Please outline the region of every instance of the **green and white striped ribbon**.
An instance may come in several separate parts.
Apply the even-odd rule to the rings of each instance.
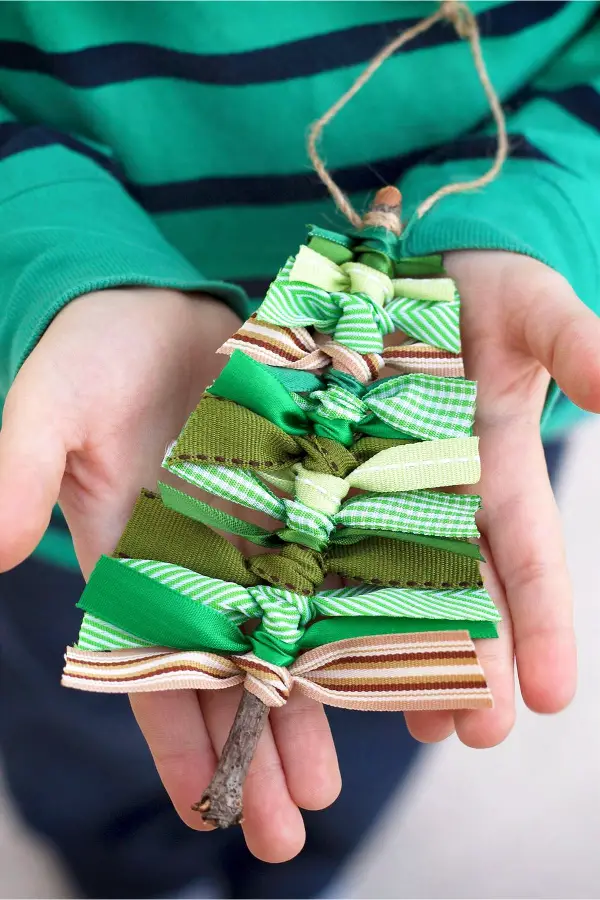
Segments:
[[[251,618],[261,618],[264,631],[287,643],[296,643],[309,622],[317,616],[398,616],[413,618],[498,622],[501,618],[484,588],[469,588],[457,590],[429,590],[390,588],[382,589],[355,587],[327,590],[310,597],[266,585],[248,588],[200,575],[180,566],[151,560],[123,559],[119,562],[154,580],[223,614],[236,626]],[[86,613],[83,620],[77,645],[80,650],[108,650],[150,646],[148,642]]]
[[[108,651],[116,649],[129,649],[153,646],[149,642],[102,620],[91,614],[85,612],[79,632],[78,645],[80,649],[95,651]]]
[[[170,471],[197,487],[214,495],[248,508],[260,511],[280,520],[299,534],[305,535],[320,546],[324,546],[333,528],[342,525],[375,530],[425,534],[434,536],[473,537],[478,535],[474,515],[480,504],[480,498],[476,495],[416,491],[392,492],[382,495],[374,493],[364,494],[350,499],[331,517],[298,501],[279,498],[263,484],[256,475],[248,470],[178,461],[167,466]],[[351,486],[353,476],[360,479],[361,466],[345,480]],[[376,469],[377,456],[368,462]]]
[[[316,413],[328,419],[350,421],[360,432],[360,425],[375,417],[400,432],[424,440],[436,440],[471,434],[475,413],[477,387],[476,382],[458,378],[449,378],[417,373],[413,373],[384,379],[376,383],[360,397],[340,385],[334,384],[323,390],[315,390],[307,396],[292,392],[293,399],[310,415]]]
[[[404,332],[411,337],[428,344],[457,354],[461,352],[460,329],[460,303],[459,299],[449,302],[428,301],[401,297],[393,299],[386,307],[386,311],[395,324],[396,328]]]
[[[334,340],[362,354],[383,352],[383,336],[400,330],[415,339],[454,353],[460,353],[460,331],[459,324],[460,302],[456,293],[453,300],[441,300],[432,295],[431,300],[399,295],[382,305],[363,292],[349,294],[338,290],[330,292],[315,284],[290,280],[296,257],[290,257],[270,286],[263,302],[257,312],[257,320],[291,328],[312,326],[318,331],[333,335]]]

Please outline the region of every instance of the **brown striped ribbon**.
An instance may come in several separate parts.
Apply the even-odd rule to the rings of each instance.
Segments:
[[[318,345],[306,327],[289,328],[258,321],[254,314],[242,326],[217,352],[229,356],[236,350],[241,350],[255,360],[267,365],[312,371],[319,371],[330,365],[334,368],[353,376],[364,385],[376,379],[382,367],[391,366],[403,373],[422,372],[443,377],[464,377],[464,368],[461,356],[423,343],[409,343],[386,348],[381,355],[376,353],[361,354],[333,341]]]
[[[436,376],[464,378],[465,374],[462,357],[444,349],[440,349],[424,343],[415,342],[385,348],[381,356],[384,365],[397,369],[402,374],[415,373],[424,373]]]
[[[301,654],[288,670],[267,662],[251,654],[225,656],[199,651],[180,651],[157,647],[100,652],[88,652],[68,647],[62,681],[63,686],[90,691],[112,693],[131,693],[178,689],[223,689],[242,684],[269,706],[278,707],[285,704],[293,687],[323,704],[351,709],[396,711],[489,708],[493,701],[472,640],[465,630],[352,638],[324,645]]]
[[[308,329],[302,327],[290,328],[257,321],[256,315],[252,315],[233,336],[222,345],[217,352],[229,356],[236,350],[241,350],[257,361],[267,365],[312,371],[318,371],[330,365],[357,378],[360,382],[366,384],[375,379],[382,365],[381,357],[374,353],[362,355],[354,350],[332,341],[319,345],[315,341]]]

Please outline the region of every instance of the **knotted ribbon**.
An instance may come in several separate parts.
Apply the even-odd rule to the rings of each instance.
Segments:
[[[383,336],[400,330],[411,337],[454,353],[460,353],[460,301],[449,279],[440,279],[445,284],[441,290],[433,286],[438,279],[399,279],[397,297],[392,280],[383,273],[354,262],[339,266],[304,245],[296,258],[290,257],[270,287],[257,313],[257,321],[292,328],[312,326],[318,331],[333,335],[334,340],[359,353],[383,353]],[[429,281],[431,288],[425,300],[423,281]],[[357,293],[347,293],[339,287],[346,286]],[[357,268],[362,278],[359,285],[356,274]],[[324,283],[333,289],[323,288]],[[448,299],[451,286],[452,298]]]
[[[124,650],[107,653],[83,651],[68,647],[62,685],[73,688],[111,693],[132,693],[157,690],[188,689],[225,689],[242,683],[268,706],[279,707],[287,703],[292,687],[311,698],[328,705],[360,710],[424,710],[492,707],[493,701],[471,639],[465,631],[402,635],[382,635],[344,640],[316,648],[301,655],[289,669],[269,663],[251,653],[223,655],[204,652],[173,652],[157,647],[140,650]]]
[[[166,485],[160,485],[167,501],[148,491],[142,491],[115,551],[115,556],[130,559],[150,559],[179,566],[208,577],[248,587],[266,584],[307,595],[313,595],[328,573],[381,586],[441,589],[481,587],[479,563],[481,556],[478,546],[463,540],[357,529],[344,540],[332,540],[323,552],[284,541],[282,537],[258,526],[238,520]],[[279,553],[260,553],[248,557],[221,535],[206,525],[203,519],[207,519],[215,527],[238,534],[257,544],[281,549]],[[146,602],[141,594],[140,603]]]
[[[297,464],[284,474],[274,476],[277,486],[294,490],[294,499],[280,498],[250,470],[214,465],[199,465],[187,462],[167,465],[168,469],[204,491],[247,508],[260,511],[285,523],[285,528],[278,532],[285,540],[297,542],[320,551],[332,540],[344,541],[344,529],[349,526],[373,533],[397,532],[457,538],[471,538],[479,535],[475,522],[475,513],[482,503],[477,495],[459,494],[410,489],[409,480],[415,470],[411,465],[410,454],[415,444],[383,451],[343,478],[311,471]],[[473,453],[477,454],[475,437],[464,441],[436,442],[440,454],[436,471],[442,484],[465,483],[466,468],[473,465]],[[215,524],[212,507],[191,498],[189,504],[180,511],[211,524]],[[455,455],[444,457],[449,442],[464,455],[465,463]],[[355,496],[341,503],[352,487],[374,492]],[[243,534],[246,524],[240,520],[234,533]]]
[[[478,623],[487,623],[488,632],[500,618],[487,592],[481,587],[430,590],[418,589],[347,587],[308,594],[270,585],[245,586],[205,576],[178,565],[147,559],[114,559],[104,556],[97,566],[78,605],[86,611],[79,639],[80,649],[118,649],[149,644],[171,646],[182,650],[197,649],[231,651],[231,625],[236,627],[251,619],[260,619],[260,626],[249,639],[259,654],[277,661],[282,653],[293,659],[299,649],[299,643],[309,623],[319,617],[386,617],[419,622],[418,630],[429,630],[427,622],[432,620],[434,629],[470,628]],[[137,598],[142,590],[147,601],[140,605]],[[481,625],[474,634],[481,636]]]
[[[420,440],[433,440],[471,435],[475,412],[476,382],[461,379],[440,377],[418,373],[396,376],[377,382],[369,388],[365,388],[349,377],[333,372],[328,383],[323,389],[312,391],[306,397],[297,393],[291,393],[292,398],[315,424],[315,433],[337,440],[347,446],[352,443],[354,431],[385,437],[394,437],[395,433],[402,437]]]
[[[427,374],[414,373],[386,378],[367,388],[351,376],[331,371],[325,379],[303,376],[319,386],[305,394],[289,390],[271,368],[237,351],[208,390],[208,394],[237,403],[254,412],[293,435],[314,433],[350,447],[356,433],[386,438],[431,440],[471,436],[475,413],[476,382],[455,378],[444,378]]]
[[[463,359],[458,355],[421,342],[412,342],[384,348],[381,354],[373,353],[361,354],[331,340],[319,346],[306,328],[288,328],[258,321],[255,313],[219,348],[218,353],[230,356],[238,349],[255,360],[268,366],[319,372],[331,365],[333,369],[351,375],[364,385],[376,379],[381,369],[387,365],[403,373],[418,372],[447,377],[464,377]]]

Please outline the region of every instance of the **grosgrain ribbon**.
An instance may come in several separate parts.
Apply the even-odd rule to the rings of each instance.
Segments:
[[[309,595],[313,594],[328,573],[383,586],[421,588],[464,588],[482,585],[478,562],[482,558],[478,546],[462,540],[348,528],[345,532],[346,539],[330,543],[325,553],[280,540],[280,553],[257,554],[246,558],[242,552],[204,523],[205,518],[217,528],[219,524],[208,517],[215,512],[211,506],[179,492],[174,492],[189,505],[178,511],[165,505],[158,496],[142,491],[115,551],[117,557],[150,559],[175,564],[207,576],[249,587],[263,583]],[[263,535],[273,538],[273,534],[262,529]],[[113,594],[118,597],[121,592],[116,586]],[[262,544],[255,535],[249,539]],[[238,533],[229,523],[229,530]],[[140,602],[146,602],[142,592]]]
[[[110,693],[133,693],[156,690],[189,689],[222,689],[242,684],[269,706],[279,707],[287,703],[292,687],[311,698],[328,705],[361,710],[404,710],[490,708],[493,701],[471,639],[466,632],[432,632],[419,634],[364,637],[335,642],[302,654],[289,669],[268,663],[252,654],[222,656],[203,652],[171,652],[162,648],[100,652],[84,652],[76,648],[67,648],[62,684],[71,688]]]

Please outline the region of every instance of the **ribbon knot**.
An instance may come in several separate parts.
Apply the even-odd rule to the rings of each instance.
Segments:
[[[234,665],[245,674],[244,687],[260,699],[269,707],[283,707],[289,698],[293,684],[293,677],[288,668],[272,664],[260,659],[252,653],[239,655],[231,660]]]
[[[346,263],[339,266],[304,245],[296,256],[288,260],[269,289],[256,315],[257,324],[281,326],[293,329],[311,327],[325,334],[333,334],[335,341],[358,354],[383,354],[383,336],[398,329],[413,338],[457,354],[460,350],[459,307],[460,302],[451,279],[417,279],[403,278],[394,282],[384,273],[358,263]],[[345,271],[349,266],[354,278]],[[315,357],[314,364],[321,362]]]
[[[291,591],[309,596],[314,593],[317,586],[322,583],[326,570],[324,562],[320,554],[306,547],[293,543],[288,543],[278,554],[260,554],[249,557],[247,561],[249,571],[256,575],[262,580],[272,585],[283,585]],[[254,590],[266,590],[260,587]]]
[[[378,437],[391,438],[413,438],[421,440],[440,440],[470,433],[474,418],[476,395],[476,383],[464,380],[446,379],[424,374],[413,373],[385,379],[360,392],[361,396],[344,385],[335,383],[330,387],[313,391],[306,397],[293,393],[293,399],[304,411],[307,417],[315,423],[315,433],[349,446],[353,443],[355,432],[364,432]]]
[[[365,293],[346,294],[342,293],[335,293],[330,296],[338,307],[339,313],[335,326],[324,333],[332,333],[335,341],[361,354],[370,353],[381,353],[383,349],[383,336],[395,332],[396,328],[393,320],[383,307],[374,299]]]
[[[383,352],[383,336],[396,330],[396,324],[383,307],[393,296],[393,284],[386,274],[357,263],[348,263],[340,267],[303,245],[296,258],[290,258],[270,287],[257,313],[257,321],[294,327],[311,325],[324,334],[332,334],[335,341],[361,354]],[[361,287],[356,292],[346,293],[345,288],[351,290]]]

